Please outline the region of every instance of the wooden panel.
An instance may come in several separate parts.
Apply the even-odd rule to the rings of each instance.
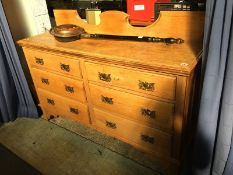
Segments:
[[[77,58],[83,59],[86,61],[97,61],[131,67],[138,68],[146,70],[156,71],[175,74],[188,76],[194,68],[198,61],[198,57],[202,48],[202,45],[197,43],[185,43],[178,45],[177,44],[169,45],[162,43],[139,42],[101,39],[82,39],[75,41],[66,43],[57,41],[53,36],[48,33],[45,33],[41,35],[25,39],[18,42],[21,45],[25,47],[32,47],[43,50],[46,50],[50,52],[59,53]]]
[[[71,75],[77,77],[82,78],[80,68],[79,61],[68,58],[64,57],[66,56],[56,55],[52,53],[44,52],[40,50],[33,50],[25,48],[24,51],[24,53],[27,58],[27,59],[32,67],[36,67],[40,69],[47,69],[61,73],[67,75]]]
[[[185,114],[185,103],[187,102],[185,98],[189,98],[189,96],[187,88],[187,78],[181,76],[177,78],[177,89],[176,93],[179,98],[177,99],[175,109],[176,107],[176,110],[174,116],[174,126],[173,149],[173,157],[179,160],[180,158],[181,160],[181,146],[182,138],[184,134],[185,133],[181,133],[186,131],[182,130],[184,129],[185,118],[187,114]]]
[[[95,108],[94,111],[96,119],[96,126],[104,129],[106,134],[109,132],[113,133],[117,138],[121,137],[126,139],[131,142],[133,142],[142,146],[143,148],[152,152],[157,152],[161,154],[163,154],[167,156],[170,156],[171,152],[171,136],[158,130],[153,129],[149,127],[144,126],[126,119],[118,117],[112,114],[105,112],[102,111]]]
[[[101,13],[100,17],[101,21],[99,25],[91,25],[83,21],[79,16],[76,10],[54,10],[54,14],[57,26],[58,25],[71,23],[79,26],[84,28],[86,32],[90,33],[107,34],[113,35],[140,36],[166,37],[182,38],[187,42],[192,41],[196,41],[201,42],[203,37],[204,19],[205,13],[200,11],[161,11],[158,19],[152,24],[146,27],[134,27],[130,25],[128,19],[129,15],[123,12],[117,11],[108,11]]]
[[[171,103],[167,103],[154,100],[134,95],[127,93],[122,92],[107,88],[105,88],[92,84],[89,85],[93,104],[103,109],[113,112],[123,114],[128,118],[126,119],[137,120],[138,123],[150,125],[152,127],[157,127],[165,129],[172,129],[173,125],[173,115],[174,105]]]
[[[34,68],[32,68],[31,71],[32,72],[34,81],[37,87],[44,89],[63,96],[66,97],[83,102],[86,102],[86,98],[83,85],[84,86],[82,81],[64,77],[65,76],[59,76],[55,74],[49,73],[51,72],[44,71]]]
[[[38,94],[40,102],[41,107],[47,111],[49,111],[61,116],[73,119],[80,122],[89,123],[88,109],[86,105],[76,101],[65,98],[41,89],[37,89]]]
[[[88,107],[89,107],[89,111],[90,117],[89,115],[90,119],[90,123],[93,124],[95,122],[94,117],[93,104],[91,100],[91,96],[89,87],[89,83],[87,77],[86,69],[85,65],[84,60],[81,60],[80,63],[80,65],[83,77],[84,86],[86,94]]]
[[[96,64],[90,63],[86,63],[87,74],[89,80],[99,82],[132,90],[152,95],[160,97],[167,99],[174,100],[175,98],[175,89],[176,77],[157,74],[154,74],[145,72],[141,72],[134,70],[119,68],[111,66]]]

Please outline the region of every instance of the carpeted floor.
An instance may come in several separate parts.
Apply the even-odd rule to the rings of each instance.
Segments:
[[[1,144],[0,145],[0,171],[2,175],[42,175],[40,172],[27,163],[12,152],[6,148]]]
[[[92,129],[84,127],[76,123],[60,118],[54,119],[49,122],[42,119],[28,119],[20,118],[14,122],[2,125],[0,128],[0,143],[6,147],[19,157],[35,168],[43,174],[54,175],[67,175],[71,174],[74,175],[78,174],[91,175],[112,175],[116,174],[127,175],[156,175],[161,174],[156,163],[148,159],[141,153],[129,145],[100,133]]]
[[[76,122],[60,117],[59,118],[55,118],[49,121],[57,125],[75,133],[80,136],[85,138],[93,142],[103,146],[108,149],[134,161],[144,166],[159,172],[163,170],[158,169],[160,168],[159,163],[152,159],[150,159],[141,152],[130,145],[126,143],[114,138],[101,133],[96,131],[95,129],[88,128]]]

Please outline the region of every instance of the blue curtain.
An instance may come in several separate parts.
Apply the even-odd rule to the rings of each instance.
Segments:
[[[6,122],[15,120],[18,117],[26,117],[37,118],[38,114],[37,109],[35,105],[26,80],[22,69],[16,49],[10,32],[6,18],[4,12],[1,1],[0,2],[0,122]]]
[[[233,175],[233,137],[232,133],[233,125],[233,25],[233,19],[232,15],[233,7],[233,0],[207,0],[206,9],[205,31],[203,51],[203,73],[204,75],[200,105],[197,127],[197,132],[194,146],[192,167],[189,174],[202,175],[211,175],[209,174],[218,175]]]

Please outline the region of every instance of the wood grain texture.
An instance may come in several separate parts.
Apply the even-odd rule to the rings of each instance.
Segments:
[[[143,93],[152,95],[160,97],[171,100],[175,100],[175,95],[176,77],[174,76],[157,74],[153,73],[143,72],[135,70],[135,71],[129,69],[119,68],[112,66],[103,65],[99,64],[86,63],[86,65],[88,80],[98,82],[104,84],[108,84],[112,86],[123,87],[121,88],[129,89]],[[148,90],[141,87],[140,88],[140,84],[144,84],[145,85],[146,83],[151,84],[153,84],[153,90]],[[103,80],[100,76],[103,75],[109,75],[109,81]]]
[[[48,91],[52,92],[71,99],[81,101],[79,102],[85,103],[86,101],[86,96],[85,94],[83,82],[79,80],[76,80],[62,76],[59,76],[50,72],[44,71],[36,68],[32,68],[31,71],[32,71],[34,75],[35,83],[36,84],[38,88],[44,89]]]
[[[187,77],[178,76],[177,79],[177,88],[176,93],[177,99],[175,104],[175,108],[174,121],[174,126],[173,147],[173,157],[177,158],[175,159],[180,159],[181,153],[181,149],[182,135],[184,131],[184,127],[185,115],[184,117],[185,105],[186,101],[189,95],[186,91],[187,89]]]
[[[84,86],[86,94],[88,106],[89,116],[89,122],[94,129],[95,126],[95,120],[94,113],[93,109],[94,109],[93,103],[91,97],[89,86],[88,80],[87,77],[86,69],[84,60],[81,60],[80,64],[81,66],[81,70],[83,78]]]
[[[40,102],[41,108],[48,112],[49,111],[53,111],[53,113],[59,116],[70,118],[71,118],[82,123],[89,123],[88,109],[86,105],[76,101],[65,98],[44,90],[42,89],[37,89],[37,91]],[[54,102],[49,102],[48,100],[52,100]],[[46,118],[49,118],[51,116],[46,116]]]
[[[157,152],[162,153],[167,156],[170,156],[171,152],[171,137],[170,135],[155,129],[153,129],[149,127],[144,126],[129,120],[117,117],[117,116],[110,113],[107,113],[96,108],[94,108],[95,115],[96,119],[96,123],[97,127],[105,128],[106,132],[106,133],[110,132],[114,134],[116,138],[117,137],[120,136],[132,142],[134,142],[142,146],[146,149],[152,152]],[[153,143],[146,141],[142,139],[142,135],[148,136],[152,138],[153,138]],[[115,128],[111,127],[107,124],[108,122],[114,124]]]
[[[99,25],[92,25],[85,22],[80,18],[76,10],[54,10],[55,19],[57,25],[65,24],[69,24],[69,23],[77,25],[85,29],[86,32],[90,33],[95,34],[95,33],[100,34],[121,35],[126,36],[149,36],[156,37],[169,38],[167,37],[181,38],[185,40],[185,42],[195,41],[199,42],[202,41],[203,34],[204,18],[204,12],[176,11],[161,11],[159,18],[155,22],[150,25],[146,27],[135,27],[129,24],[129,15],[123,12],[119,11],[107,11],[100,14],[100,19],[101,21]]]
[[[178,75],[182,75],[189,76],[190,72],[194,69],[199,60],[198,57],[201,53],[202,45],[198,43],[186,43],[178,45],[167,45],[160,43],[137,42],[131,41],[108,40],[104,39],[83,39],[71,42],[64,43],[58,41],[52,36],[48,33],[21,40],[18,42],[21,46],[30,47],[36,48],[42,51],[48,51],[52,54],[54,53],[58,53],[62,54],[67,57],[72,57],[79,59],[85,59],[85,61],[99,61],[112,64],[132,67],[134,68],[161,72]]]
[[[70,75],[74,77],[82,78],[81,76],[81,72],[79,62],[78,60],[67,59],[66,57],[56,54],[48,53],[41,51],[28,49],[24,49],[24,53],[32,67],[36,67],[40,69],[40,68],[44,68],[61,73],[66,75]]]
[[[106,88],[92,84],[89,84],[89,86],[91,94],[93,104],[101,108],[115,113],[119,113],[123,115],[124,115],[125,118],[130,120],[134,120],[139,123],[143,124],[148,125],[154,128],[161,128],[171,132],[172,130],[173,124],[173,120],[174,104],[170,103],[167,103],[138,96],[123,92],[117,91],[112,89]],[[143,115],[142,113],[142,109],[147,109],[151,111],[155,112],[154,118],[147,115]],[[114,104],[109,104],[105,102],[102,101],[102,96],[104,97],[111,98],[113,103]]]

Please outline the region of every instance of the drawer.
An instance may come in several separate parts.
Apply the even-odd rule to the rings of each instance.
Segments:
[[[41,108],[46,110],[44,111],[49,111],[55,113],[58,115],[76,120],[76,121],[80,121],[85,123],[89,123],[89,120],[88,109],[86,105],[73,100],[68,99],[54,94],[41,89],[37,89],[38,94],[40,102]]]
[[[86,98],[84,88],[83,82],[79,80],[75,80],[70,78],[65,78],[67,77],[57,75],[49,72],[40,70],[35,68],[32,68],[31,70],[33,74],[33,78],[36,85],[38,87],[52,92],[69,98],[83,102],[86,102]]]
[[[99,82],[128,89],[144,93],[149,94],[167,99],[174,100],[175,98],[175,93],[176,77],[157,74],[154,74],[146,72],[142,72],[134,70],[126,69],[110,66],[102,65],[91,63],[85,63],[88,77],[88,80],[93,81]]]
[[[164,154],[170,156],[171,154],[171,135],[165,133],[158,130],[147,127],[131,121],[123,118],[118,117],[106,112],[104,112],[98,109],[94,109],[94,111],[96,122],[96,126],[103,129],[106,133],[111,133],[117,137],[118,138],[122,138],[126,139],[129,143],[131,142],[135,143],[144,149]]]
[[[126,119],[136,120],[143,124],[151,125],[149,126],[153,127],[158,127],[172,130],[173,122],[173,118],[174,104],[170,103],[163,102],[146,98],[139,96],[111,89],[98,86],[99,85],[89,84],[91,95],[93,104],[98,107],[109,111],[122,114],[128,117]]]
[[[59,55],[51,54],[53,53],[47,53],[39,50],[35,50],[25,49],[24,47],[24,53],[27,58],[27,59],[32,67],[44,68],[61,73],[67,75],[69,75],[77,77],[82,78],[81,74],[80,65],[79,61],[77,60]]]

